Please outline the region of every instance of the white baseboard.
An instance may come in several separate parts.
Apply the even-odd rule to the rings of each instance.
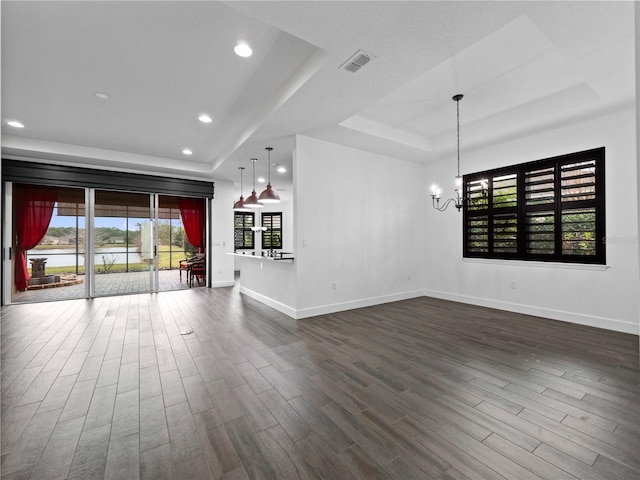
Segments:
[[[509,311],[556,320],[615,331],[637,335],[640,335],[640,323],[635,323],[614,319],[570,312],[527,305],[468,296],[461,295],[438,291],[427,290],[423,292],[425,296],[437,298],[502,310]]]
[[[438,291],[428,290],[418,290],[325,305],[300,309],[296,309],[244,287],[240,286],[240,292],[294,319],[301,319],[387,303],[425,296],[513,312],[615,331],[636,335],[640,335],[640,324],[614,319],[539,307],[534,306],[461,295]]]
[[[235,280],[226,280],[228,281],[224,281],[212,282],[211,287],[211,288],[226,287],[233,287],[235,284]]]
[[[242,286],[240,286],[240,293],[246,295],[279,311],[295,319],[301,319],[348,310],[415,298],[424,296],[424,292],[419,290],[357,300],[313,307],[298,310],[294,308]]]
[[[338,312],[348,310],[372,306],[387,303],[425,296],[423,290],[416,290],[414,291],[404,292],[393,294],[350,301],[307,308],[297,310],[297,319],[301,319],[321,315],[329,314]]]
[[[267,305],[268,306],[295,319],[296,319],[296,310],[293,308],[280,302],[249,289],[240,285],[240,293],[245,295]]]

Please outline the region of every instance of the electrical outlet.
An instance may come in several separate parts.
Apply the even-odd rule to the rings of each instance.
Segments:
[[[411,274],[408,274],[407,276],[407,280],[410,281],[411,281]]]
[[[512,281],[511,284],[511,289],[517,289],[517,285],[516,281]]]
[[[334,282],[332,282],[332,288],[333,290],[337,290],[337,284],[334,280]]]
[[[303,239],[302,242],[302,247],[308,247],[308,241],[305,239]]]

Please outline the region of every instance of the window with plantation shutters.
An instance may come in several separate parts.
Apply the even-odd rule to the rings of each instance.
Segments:
[[[262,226],[266,228],[266,229],[262,231],[262,248],[267,249],[282,249],[282,212],[274,213],[268,212],[270,213],[262,213]]]
[[[555,165],[542,168],[525,169],[524,179],[525,185],[525,204],[526,216],[525,220],[526,244],[526,254],[531,256],[542,255],[552,255],[556,254],[555,238]]]
[[[589,256],[596,255],[596,160],[585,160],[578,162],[565,164],[560,167],[560,190],[562,207],[561,228],[561,242],[562,254],[571,255],[585,255]]]
[[[604,147],[591,150],[468,175],[464,176],[463,188],[465,193],[464,224],[464,256],[469,257],[605,264],[605,241]]]
[[[495,176],[492,178],[491,189],[491,199],[490,203],[492,214],[491,230],[492,252],[506,256],[517,254],[517,238],[518,234],[517,211],[517,176],[514,172],[509,174]]]
[[[234,212],[234,244],[235,250],[255,249],[255,235],[253,230],[255,215],[253,212]]]
[[[464,191],[466,192],[465,217],[465,256],[483,256],[488,255],[489,249],[489,232],[488,199],[486,191],[485,179],[478,179],[476,180],[467,180],[464,184]]]

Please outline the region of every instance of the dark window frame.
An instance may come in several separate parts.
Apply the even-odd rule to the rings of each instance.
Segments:
[[[466,194],[463,211],[463,258],[478,258],[606,265],[605,220],[605,147],[593,149],[466,175],[463,178],[463,190]]]
[[[262,227],[266,227],[268,229],[262,231],[261,243],[263,249],[276,250],[282,250],[282,220],[282,212],[263,212],[261,215],[261,223]],[[278,233],[278,239],[279,241],[272,246],[269,239],[273,239],[273,234],[274,232]],[[279,218],[279,227],[273,229],[274,218]]]
[[[255,225],[255,212],[236,212],[234,214],[234,250],[255,250],[255,233],[252,229]],[[238,218],[242,218],[241,225],[243,226],[238,226]],[[247,241],[248,237],[250,240],[250,245]],[[249,223],[246,222],[250,219]]]

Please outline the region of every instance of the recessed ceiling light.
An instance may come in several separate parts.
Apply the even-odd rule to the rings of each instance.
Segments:
[[[13,127],[18,128],[24,128],[24,126],[21,122],[12,120],[11,121],[7,121],[7,124]]]
[[[266,181],[264,177],[260,177],[255,180],[259,183],[265,183],[265,181]]]
[[[286,167],[282,165],[278,165],[277,168],[277,172],[281,173],[285,173],[287,171]]]
[[[207,114],[202,114],[198,117],[199,121],[200,121],[204,123],[210,123],[212,122],[212,118]]]
[[[185,155],[191,155],[193,154],[192,150],[191,150],[187,148],[186,148],[182,150],[182,153]]]
[[[252,54],[252,50],[250,46],[244,43],[239,43],[234,47],[234,51],[238,56],[243,57],[250,57]]]
[[[105,100],[110,98],[108,94],[99,92],[95,93],[95,95],[97,98]]]

